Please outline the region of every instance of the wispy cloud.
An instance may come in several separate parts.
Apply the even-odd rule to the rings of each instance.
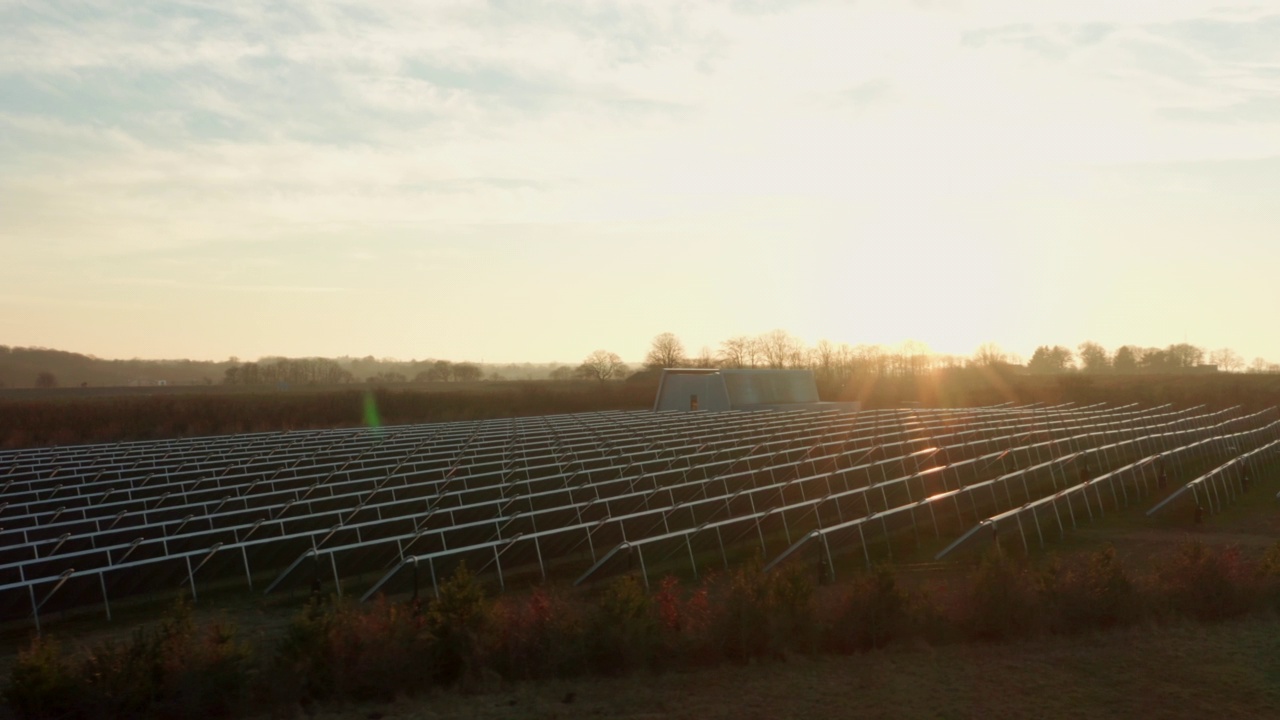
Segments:
[[[753,0],[461,1],[423,3],[186,1],[0,2],[0,244],[12,297],[39,297],[40,277],[69,297],[79,283],[108,292],[126,286],[152,300],[171,291],[213,302],[219,295],[314,293],[330,312],[373,317],[384,309],[348,296],[398,297],[411,305],[446,304],[446,291],[471,297],[475,323],[510,315],[479,295],[485,287],[509,290],[524,277],[565,294],[622,292],[606,278],[623,264],[687,290],[654,256],[685,253],[749,276],[751,256],[798,277],[814,266],[841,278],[889,244],[924,237],[965,238],[993,256],[1039,218],[1057,218],[1057,205],[1110,192],[1137,195],[1162,186],[1121,168],[1146,167],[1176,186],[1175,164],[1251,161],[1280,155],[1280,17],[1263,7],[1199,0],[1175,3],[867,2]],[[714,297],[735,297],[728,274],[707,279]],[[678,307],[628,306],[656,324]],[[783,310],[761,303],[751,311],[784,326]],[[567,300],[541,305],[544,316],[572,310]],[[818,291],[789,285],[778,292],[807,298]]]

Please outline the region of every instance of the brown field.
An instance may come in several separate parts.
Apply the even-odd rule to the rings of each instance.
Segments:
[[[387,385],[292,386],[280,387],[209,385],[135,388],[111,387],[0,390],[0,449],[204,436],[221,434],[361,426],[365,393],[373,392],[384,424],[439,422],[611,410],[638,410],[651,408],[657,385],[657,375],[641,374],[625,382],[545,381],[407,383]],[[1095,403],[1223,407],[1238,406],[1253,410],[1280,405],[1280,374],[1192,374],[1030,375],[979,369],[953,369],[915,376],[817,377],[823,400],[860,401],[866,409],[897,407],[908,401],[931,407],[958,407],[1004,403]]]
[[[373,393],[383,425],[469,420],[652,407],[655,386],[644,383],[600,383],[592,381],[515,381],[463,383],[422,383],[388,386],[304,386],[287,389],[235,386],[148,388],[79,388],[0,391],[0,449],[177,438],[238,433],[352,427],[364,425],[365,394]]]

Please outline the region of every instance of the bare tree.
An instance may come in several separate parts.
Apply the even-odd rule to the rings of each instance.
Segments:
[[[759,336],[759,343],[760,353],[768,367],[778,369],[784,368],[798,356],[803,357],[803,348],[800,342],[784,330],[779,328]]]
[[[621,377],[627,372],[627,366],[617,354],[603,350],[596,350],[585,358],[583,363],[577,368],[577,374],[581,377],[603,381]]]
[[[1280,364],[1272,363],[1261,357],[1256,357],[1250,364],[1248,372],[1253,373],[1280,373]]]
[[[645,359],[645,366],[652,369],[671,368],[679,367],[685,363],[685,352],[682,343],[673,333],[665,332],[654,337],[651,343],[651,347]]]
[[[43,371],[37,374],[35,382],[35,387],[45,389],[55,388],[59,385],[56,376],[51,372],[47,371]]]
[[[1243,358],[1233,350],[1226,348],[1213,351],[1210,355],[1210,361],[1215,364],[1222,370],[1229,372],[1237,372],[1243,369],[1245,365]]]
[[[915,340],[907,340],[901,345],[900,352],[903,371],[902,375],[918,375],[925,374],[930,368],[932,357],[927,345]]]
[[[716,359],[714,354],[709,346],[703,346],[699,353],[698,357],[694,358],[693,362],[696,367],[703,368],[712,368],[716,366]]]
[[[992,366],[1006,363],[1009,359],[1007,353],[995,343],[991,342],[987,342],[979,346],[974,356],[974,363],[979,366]]]
[[[737,336],[721,342],[720,356],[722,366],[729,368],[745,368],[754,366],[754,348],[755,342],[752,338],[745,336]]]

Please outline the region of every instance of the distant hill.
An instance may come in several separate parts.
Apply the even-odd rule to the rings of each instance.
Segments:
[[[57,387],[101,387],[223,385],[229,369],[250,364],[237,361],[149,360],[138,359],[112,360],[66,351],[44,348],[12,347],[0,345],[0,388],[32,388],[41,386],[39,378],[43,375]],[[423,373],[439,365],[450,366],[448,361],[424,360],[405,361],[367,356],[334,358],[333,362],[349,373],[352,381],[362,383],[369,381],[385,382],[410,381],[422,377]],[[555,370],[571,366],[554,363],[524,363],[496,364],[464,363],[480,369],[482,378],[496,380],[540,380],[550,378]],[[274,364],[284,358],[262,358],[257,364]],[[449,379],[447,372],[441,379]]]
[[[108,360],[71,352],[44,348],[0,347],[0,387],[15,388],[36,387],[42,373],[49,374],[58,387],[97,386],[201,385],[219,383],[232,363],[183,360]]]

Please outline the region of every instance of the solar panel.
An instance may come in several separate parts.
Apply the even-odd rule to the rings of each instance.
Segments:
[[[922,532],[959,537],[951,549],[973,543],[1002,524],[1034,524],[1052,518],[1063,532],[1062,511],[1103,512],[1103,484],[1114,508],[1147,491],[1152,458],[1224,458],[1230,461],[1177,493],[1227,493],[1226,474],[1274,456],[1280,429],[1274,410],[1246,415],[1239,411],[1066,405],[864,411],[816,406],[749,412],[609,412],[390,427],[253,434],[0,452],[0,616],[8,620],[97,605],[110,615],[113,600],[183,589],[198,598],[201,588],[234,588],[270,594],[314,587],[359,595],[416,590],[424,575],[434,583],[463,562],[501,586],[559,578],[585,584],[621,571],[702,573],[756,552],[770,568],[819,551],[829,557],[859,555],[872,562],[871,543],[892,551],[892,538]]]

